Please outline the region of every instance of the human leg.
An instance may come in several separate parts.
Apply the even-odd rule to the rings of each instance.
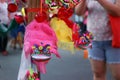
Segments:
[[[106,65],[104,61],[102,61],[90,59],[91,66],[92,68],[93,76],[93,80],[106,80]]]
[[[88,49],[89,55],[89,57],[90,61],[93,74],[93,80],[106,80],[106,60],[104,47],[102,42],[97,41],[93,41],[92,44],[92,48],[90,48]]]
[[[113,48],[111,45],[112,41],[108,41],[110,42],[107,42],[105,46],[106,46],[106,60],[109,66],[113,76],[115,79],[116,80],[120,80],[120,48]]]
[[[6,49],[7,48],[8,38],[9,37],[5,36],[2,38],[2,54],[4,55],[8,55],[8,53]]]
[[[3,47],[2,50],[5,51],[6,51],[8,41],[8,37],[6,36],[2,38],[4,39],[2,41],[3,45],[2,43]]]
[[[17,39],[15,37],[13,40],[12,38],[13,49],[16,49]]]
[[[21,32],[18,32],[17,40],[20,47],[21,50],[23,46],[22,35],[21,37]]]
[[[112,74],[115,79],[116,80],[120,80],[120,63],[118,64],[109,64],[109,66],[111,70]]]
[[[2,37],[0,37],[0,53],[2,50]]]

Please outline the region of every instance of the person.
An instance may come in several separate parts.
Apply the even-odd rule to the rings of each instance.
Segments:
[[[11,41],[11,48],[12,46],[15,50],[16,48],[17,42],[19,45],[20,49],[22,49],[23,45],[23,36],[21,35],[24,35],[25,29],[25,25],[23,20],[21,20],[23,22],[20,22],[18,26],[10,31]],[[21,13],[22,12],[18,12],[16,11],[9,14],[9,19],[12,20],[16,17],[20,19],[21,18],[22,19],[23,17]]]
[[[109,66],[115,80],[120,80],[120,48],[114,48],[111,46],[112,42],[112,31],[111,31],[109,19],[108,14],[110,14],[114,16],[120,16],[120,0],[80,0],[78,5],[75,6],[75,13],[78,15],[80,15],[84,14],[88,9],[87,26],[87,30],[93,33],[94,38],[92,42],[92,48],[88,48],[89,55],[89,59],[91,64],[91,66],[93,73],[93,80],[106,80],[106,66]]]
[[[7,6],[8,6],[5,0],[0,0],[0,24],[3,24],[8,25],[9,21],[8,13]],[[1,51],[3,55],[7,55],[9,53],[6,51],[8,39],[7,35],[4,36],[0,36],[0,53]]]

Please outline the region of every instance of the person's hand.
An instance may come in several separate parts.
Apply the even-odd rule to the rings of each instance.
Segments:
[[[79,3],[84,4],[82,3],[86,3],[86,0],[80,0]]]
[[[77,15],[81,15],[84,14],[87,9],[86,0],[80,0],[79,2],[75,7],[75,12]]]

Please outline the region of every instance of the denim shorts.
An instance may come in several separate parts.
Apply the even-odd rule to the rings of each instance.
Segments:
[[[112,45],[112,41],[93,41],[92,44],[92,48],[88,48],[89,56],[88,57],[93,59],[96,60],[105,61],[105,62],[110,64],[113,63],[120,63],[120,48],[113,48]]]

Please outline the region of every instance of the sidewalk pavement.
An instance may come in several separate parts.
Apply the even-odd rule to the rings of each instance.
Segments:
[[[41,80],[92,80],[92,74],[90,64],[88,59],[84,59],[83,56],[83,51],[76,51],[75,54],[72,54],[67,51],[61,50],[59,50],[60,56],[61,54],[61,59],[56,58],[53,54],[53,57],[47,65],[46,67],[47,69],[47,73],[45,74],[41,74]],[[0,64],[1,65],[0,72],[0,80],[17,80],[17,76],[19,68],[21,55],[21,51],[22,50],[18,49],[15,50],[10,47],[8,47],[9,53],[9,55],[7,56],[2,56],[4,55],[0,54]],[[108,69],[107,79],[108,78],[107,80],[113,80],[109,71]]]

